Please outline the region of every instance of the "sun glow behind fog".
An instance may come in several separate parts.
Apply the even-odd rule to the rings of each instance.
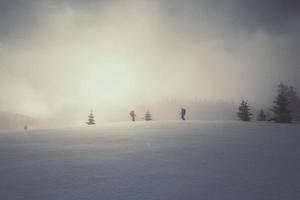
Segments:
[[[198,35],[194,36],[169,22],[155,2],[134,1],[124,4],[117,1],[118,3],[87,11],[65,6],[49,15],[43,26],[38,28],[33,35],[24,42],[8,49],[3,55],[11,74],[24,81],[25,84],[18,85],[17,90],[11,90],[12,96],[24,87],[30,88],[31,93],[26,96],[28,100],[26,104],[16,110],[12,105],[10,109],[16,112],[37,116],[56,117],[71,113],[81,119],[91,109],[100,110],[112,114],[122,107],[132,108],[142,103],[147,104],[169,98],[181,98],[194,99],[195,97],[212,99],[217,98],[230,98],[239,90],[237,77],[239,72],[236,60],[222,48],[219,42],[206,37],[202,39]],[[224,76],[224,69],[228,75]]]
[[[137,64],[143,55],[138,52],[138,35],[144,36],[142,26],[139,31],[132,28],[128,28],[132,22],[119,22],[119,16],[116,20],[113,13],[87,14],[76,11],[66,7],[54,16],[50,17],[44,27],[40,30],[28,40],[27,40],[22,48],[12,49],[12,51],[17,51],[17,58],[12,69],[17,76],[29,76],[33,83],[40,83],[37,85],[31,85],[34,89],[42,93],[41,95],[51,99],[57,97],[63,102],[72,101],[81,105],[89,107],[94,107],[98,104],[104,104],[108,107],[125,101],[137,91],[137,87],[135,72],[138,67]],[[50,110],[52,105],[45,105]],[[54,106],[60,103],[54,102]]]
[[[97,68],[93,73],[86,77],[86,84],[85,88],[87,91],[87,95],[89,96],[89,100],[96,103],[98,102],[105,101],[105,104],[109,102],[113,104],[118,104],[122,101],[126,100],[126,97],[131,96],[134,89],[134,78],[127,69],[130,68],[123,62],[120,63],[112,61],[113,62],[103,63],[99,62],[99,66],[103,66]]]

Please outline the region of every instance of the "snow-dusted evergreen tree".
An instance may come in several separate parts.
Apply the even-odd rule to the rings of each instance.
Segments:
[[[88,121],[87,124],[90,125],[95,125],[95,121],[94,116],[92,112],[93,111],[91,111],[88,117]]]
[[[147,121],[151,121],[152,120],[152,116],[150,112],[148,110],[145,114],[145,118],[143,118]]]
[[[258,121],[265,121],[266,119],[266,115],[264,111],[265,110],[260,110],[258,117]]]
[[[291,113],[289,109],[289,104],[290,104],[288,96],[288,88],[285,84],[281,83],[280,83],[277,90],[278,94],[274,102],[273,101],[274,105],[271,110],[273,113],[273,120],[278,123],[290,123],[292,119],[291,117]]]
[[[288,107],[291,112],[291,116],[292,120],[296,121],[300,121],[300,99],[297,92],[296,91],[293,86],[290,86],[287,92],[288,99],[290,103]]]
[[[251,114],[250,109],[250,108],[247,101],[242,100],[241,104],[240,104],[238,113],[237,114],[238,118],[243,121],[250,121],[251,119],[252,112]]]

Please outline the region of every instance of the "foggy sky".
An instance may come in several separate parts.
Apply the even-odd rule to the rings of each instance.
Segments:
[[[300,89],[300,56],[299,58],[300,43],[298,38],[300,34],[300,2],[296,0],[230,0],[226,1],[210,0],[160,0],[155,1],[131,0],[90,1],[78,0],[43,1],[33,0],[0,0],[0,110],[15,112],[40,117],[50,117],[62,115],[66,113],[87,113],[90,109],[103,110],[117,110],[122,106],[152,103],[168,98],[191,99],[223,99],[238,102],[242,98],[248,99],[254,105],[268,105],[272,100],[278,83],[283,82],[293,85]]]

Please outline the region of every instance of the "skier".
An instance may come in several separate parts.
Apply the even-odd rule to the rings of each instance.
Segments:
[[[24,125],[24,130],[26,131],[28,128],[27,124]]]
[[[132,119],[132,121],[136,121],[135,120],[136,115],[134,111],[132,111],[129,113]]]
[[[186,109],[185,108],[181,108],[181,110],[180,115],[182,120],[185,120]]]

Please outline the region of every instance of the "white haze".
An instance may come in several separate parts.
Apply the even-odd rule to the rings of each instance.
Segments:
[[[273,57],[278,54],[266,53],[272,48],[273,41],[267,33],[260,32],[250,37],[246,41],[244,36],[238,38],[234,41],[224,41],[220,34],[216,34],[217,30],[204,23],[199,31],[192,31],[178,24],[176,20],[166,13],[157,1],[114,1],[92,9],[84,9],[66,4],[61,4],[59,9],[49,9],[49,13],[43,16],[43,25],[35,27],[27,38],[16,42],[4,43],[0,46],[1,84],[0,110],[15,112],[43,118],[64,118],[71,121],[80,121],[92,109],[98,114],[98,120],[107,120],[121,109],[134,107],[141,104],[146,105],[172,98],[184,100],[197,98],[215,100],[220,99],[239,101],[243,96],[256,104],[265,104],[269,101],[278,82],[288,80],[292,72],[272,71]],[[265,94],[266,87],[271,93]],[[47,6],[41,3],[40,6]]]

